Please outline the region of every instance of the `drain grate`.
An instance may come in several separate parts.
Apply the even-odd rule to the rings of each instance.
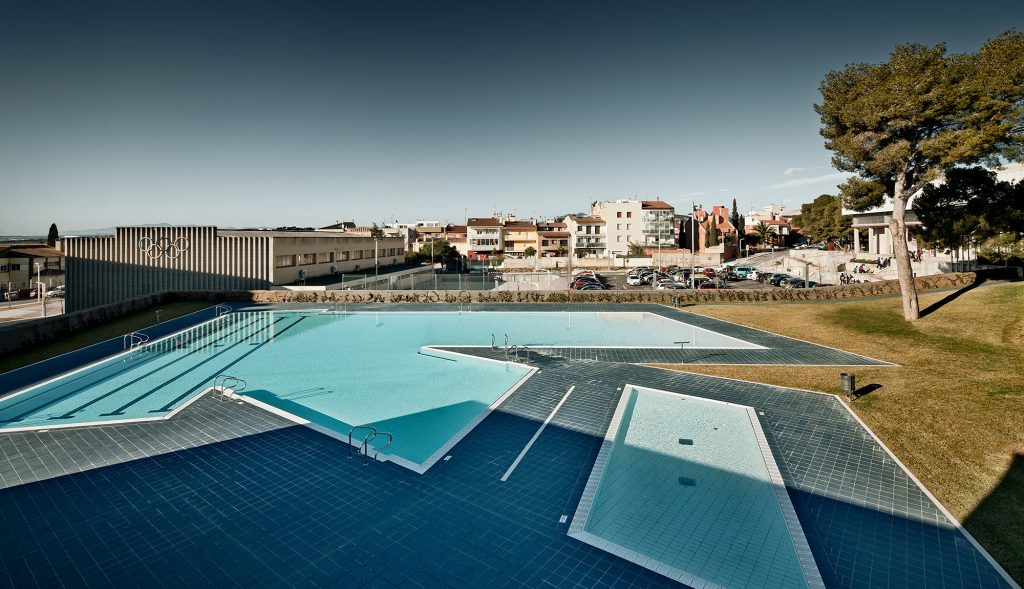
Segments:
[[[687,486],[692,487],[696,486],[696,482],[695,479],[687,477],[679,477],[678,480],[679,484],[683,486]]]
[[[692,439],[684,438],[679,438],[678,442],[682,445],[687,445],[692,446],[694,443]]]

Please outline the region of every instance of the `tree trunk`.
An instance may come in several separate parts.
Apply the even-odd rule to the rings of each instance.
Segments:
[[[907,201],[911,195],[907,193],[901,173],[896,183],[893,198],[893,211],[889,226],[892,235],[893,251],[896,263],[905,320],[914,321],[920,318],[919,305],[907,241],[907,233],[905,221],[905,216]]]

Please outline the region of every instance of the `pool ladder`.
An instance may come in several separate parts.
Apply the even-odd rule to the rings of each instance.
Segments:
[[[528,346],[511,345],[505,348],[506,359],[511,352],[513,355],[513,360],[517,362],[520,360],[520,352],[523,352],[524,356],[524,362],[529,364],[529,358],[530,350]]]
[[[213,389],[220,393],[218,399],[230,398],[230,395],[239,393],[247,387],[246,381],[240,378],[225,374],[222,374],[215,377],[213,383]]]
[[[232,308],[230,306],[223,304],[217,304],[214,308],[215,316],[218,317],[228,314],[232,312]]]
[[[144,333],[134,331],[123,336],[122,340],[123,350],[133,351],[140,350],[149,340],[149,336]],[[143,351],[138,354],[131,354],[123,360],[125,361],[132,360],[142,355]]]
[[[387,442],[384,446],[374,449],[373,459],[375,463],[380,452],[388,448],[393,442],[393,437],[392,433],[379,431],[374,426],[356,426],[351,428],[348,434],[349,449],[348,453],[350,458],[352,457],[352,450],[354,446],[352,440],[354,431],[365,429],[371,431],[363,440],[360,445],[358,452],[363,455],[364,461],[364,466],[368,464],[369,458],[369,442],[379,436],[387,438]]]

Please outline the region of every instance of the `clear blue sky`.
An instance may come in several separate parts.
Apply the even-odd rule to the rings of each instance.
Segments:
[[[688,208],[691,199],[706,205],[739,202],[741,210],[773,203],[796,206],[839,184],[819,134],[813,106],[823,75],[850,62],[881,62],[897,42],[946,43],[951,51],[971,51],[1008,28],[1024,29],[1024,2],[998,0],[974,7],[959,3],[707,3],[691,7],[682,2],[277,2],[61,2],[0,0],[0,234],[43,234],[54,220],[63,231],[145,223],[321,226],[342,218],[364,222],[426,218],[455,222],[500,211],[543,216],[585,210],[592,200],[658,196]]]

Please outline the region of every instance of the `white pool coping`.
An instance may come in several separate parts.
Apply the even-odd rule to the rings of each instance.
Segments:
[[[382,462],[391,462],[422,475],[428,471],[432,466],[445,457],[452,448],[468,434],[540,369],[536,367],[528,367],[527,371],[509,388],[450,438],[422,463],[413,462],[396,454],[377,454],[376,459]],[[298,424],[303,425],[323,434],[348,444],[349,442],[348,434],[331,429],[315,423],[274,406],[242,394],[235,394],[228,389],[228,397],[241,400]],[[431,346],[422,346],[421,351],[429,351],[431,355],[442,358],[453,356],[475,361],[491,362],[507,366],[523,366],[517,363],[497,360],[459,353],[448,350],[437,349]],[[352,447],[362,448],[362,440],[352,439]],[[375,449],[372,445],[368,445],[368,451]]]
[[[810,589],[824,589],[825,586],[784,484],[782,477],[759,423],[756,412],[752,407],[626,383],[623,388],[619,400],[570,526],[568,536],[601,549],[667,577],[698,589],[724,589],[719,585],[686,571],[652,558],[588,532],[584,528],[594,504],[600,482],[608,463],[632,389],[639,389],[680,398],[686,398],[744,409],[749,418],[778,501],[806,583]]]

